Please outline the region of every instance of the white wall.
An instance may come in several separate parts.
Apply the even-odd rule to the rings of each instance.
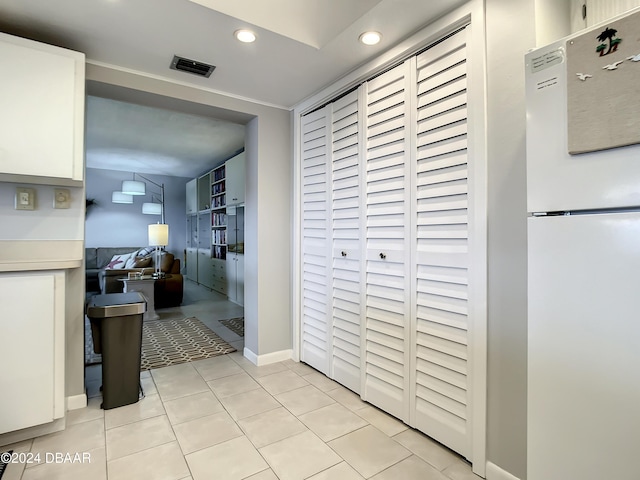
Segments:
[[[121,181],[132,179],[132,173],[128,172],[87,168],[86,174],[86,197],[95,200],[96,204],[87,210],[86,221],[85,246],[92,247],[148,246],[147,228],[149,224],[159,222],[161,217],[142,214],[142,203],[151,201],[150,195],[134,197],[134,204],[115,204],[111,202],[111,192],[121,190]],[[169,244],[166,249],[182,260],[186,243],[186,203],[185,186],[190,178],[164,176],[145,174],[146,177],[159,184],[165,184],[165,205],[166,209],[165,220],[169,227]],[[158,191],[157,186],[147,183],[147,192]]]
[[[572,0],[535,0],[536,38],[536,46],[543,46],[561,38],[569,34],[568,28],[571,24],[571,17],[572,13],[571,6]],[[573,13],[580,16],[581,5],[574,9]]]
[[[488,103],[487,107],[489,266],[488,286],[489,330],[488,361],[488,460],[521,480],[526,480],[527,396],[527,241],[526,218],[526,111],[524,87],[524,55],[529,49],[549,43],[570,34],[572,0],[485,0],[488,85]]]
[[[524,63],[524,54],[536,44],[534,0],[486,0],[487,87],[488,223],[488,403],[487,447],[488,460],[521,480],[526,479],[527,397],[527,274],[526,181]]]
[[[71,194],[71,203],[69,209],[53,209],[53,202],[54,186],[10,183],[0,183],[0,218],[2,218],[2,228],[0,228],[0,240],[82,240],[84,232],[84,205],[85,199],[82,187],[62,187],[69,189]],[[17,186],[33,188],[36,192],[36,210],[15,210],[15,194]]]

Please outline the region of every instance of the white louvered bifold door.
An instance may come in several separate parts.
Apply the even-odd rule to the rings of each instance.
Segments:
[[[332,378],[358,393],[360,392],[360,348],[361,285],[360,186],[358,103],[358,91],[356,90],[338,100],[331,105],[332,115],[331,127],[332,131],[332,173],[333,289],[333,331]]]
[[[468,432],[468,325],[467,320],[468,254],[467,101],[466,29],[429,48],[417,57],[417,133],[415,173],[415,216],[411,223],[415,225],[414,276],[416,280],[413,344],[412,394],[411,417],[413,426],[465,456],[469,453],[470,443]]]
[[[410,287],[408,267],[410,258],[409,246],[410,218],[408,163],[404,159],[410,154],[408,124],[410,113],[406,95],[409,90],[408,62],[397,67],[365,83],[366,113],[366,170],[365,174],[366,258],[366,306],[364,332],[363,388],[361,395],[365,400],[408,422],[409,379],[406,371],[409,358],[409,303],[405,299]]]
[[[302,254],[302,311],[301,334],[301,360],[328,375],[330,346],[331,342],[328,321],[330,317],[330,299],[328,287],[330,279],[330,196],[330,167],[328,139],[329,135],[327,112],[330,108],[326,107],[302,117],[302,183],[301,187],[302,203],[302,240],[301,244]]]

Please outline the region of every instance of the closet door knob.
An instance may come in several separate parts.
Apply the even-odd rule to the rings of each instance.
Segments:
[[[386,254],[382,253],[379,254],[379,255],[381,259],[386,259]]]
[[[346,257],[347,255],[348,254],[344,251],[342,251],[341,254],[342,257]]]

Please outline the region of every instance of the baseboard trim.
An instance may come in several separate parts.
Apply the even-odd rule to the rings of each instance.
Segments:
[[[268,354],[257,355],[246,347],[245,347],[243,351],[243,355],[250,361],[257,366],[261,366],[279,362],[285,360],[292,359],[293,355],[293,350],[291,349],[268,353]]]
[[[78,395],[70,396],[66,398],[67,404],[67,411],[69,411],[84,408],[88,405],[86,393]]]
[[[488,461],[486,464],[486,480],[519,480],[519,479],[491,462]]]

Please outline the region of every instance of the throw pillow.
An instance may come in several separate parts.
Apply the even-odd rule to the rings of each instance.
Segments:
[[[126,254],[118,254],[113,256],[111,260],[106,267],[108,269],[124,269],[127,261],[131,255],[131,252]]]
[[[168,273],[171,271],[174,261],[174,255],[170,253],[164,251],[161,257],[160,270],[163,272]]]
[[[137,251],[135,251],[128,254],[130,255],[125,264],[125,269],[129,269],[134,268],[134,266],[136,259]]]
[[[139,251],[137,255],[140,257],[145,257],[151,254],[155,251],[155,248],[153,247],[145,247]]]
[[[146,257],[136,257],[135,259],[134,268],[146,268],[151,266],[152,264],[152,259],[151,255]]]

